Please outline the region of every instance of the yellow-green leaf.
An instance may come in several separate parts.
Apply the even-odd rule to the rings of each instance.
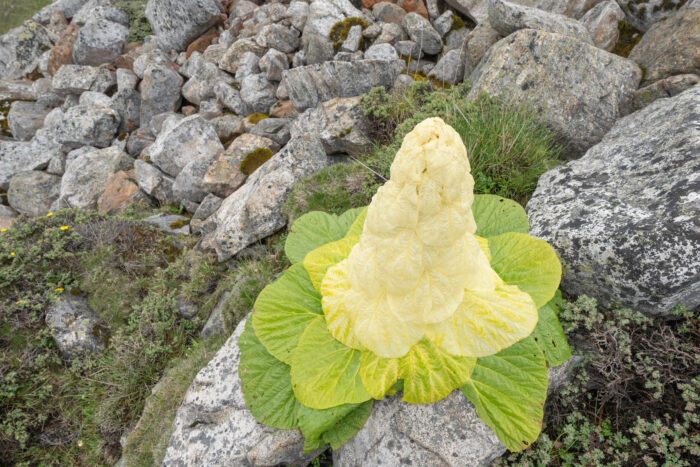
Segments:
[[[344,237],[357,217],[365,208],[358,208],[349,210],[339,216],[318,211],[309,212],[297,219],[289,229],[289,234],[285,243],[285,253],[292,264],[303,261],[307,253],[327,243],[335,241]]]
[[[307,253],[303,261],[303,265],[307,271],[313,285],[316,290],[320,292],[323,279],[328,269],[344,259],[349,255],[352,248],[359,240],[360,236],[354,236],[350,237],[345,237],[336,241],[328,243]]]

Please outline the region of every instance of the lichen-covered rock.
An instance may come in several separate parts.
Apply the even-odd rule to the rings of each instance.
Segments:
[[[251,135],[255,135],[270,139],[279,145],[278,149],[274,149],[275,152],[289,141],[290,137],[290,123],[289,119],[283,118],[266,118],[257,123],[249,132]],[[271,151],[274,148],[270,147]]]
[[[173,195],[176,202],[180,202],[189,201],[193,203],[200,203],[209,192],[205,190],[204,181],[204,176],[209,168],[212,164],[212,160],[194,160],[183,167],[183,168],[177,176],[172,187]]]
[[[90,308],[86,298],[66,293],[47,308],[46,323],[49,328],[64,359],[70,360],[86,354],[100,352],[105,348],[108,338],[108,330],[101,322],[100,318]]]
[[[442,49],[442,39],[439,33],[435,30],[427,19],[416,13],[408,13],[403,19],[402,24],[403,28],[412,40],[420,46],[422,51],[428,54],[438,54]]]
[[[185,118],[162,130],[153,144],[145,151],[153,163],[170,176],[176,177],[187,164],[195,160],[212,160],[224,149],[212,125],[197,114]]]
[[[580,20],[583,25],[587,28],[593,40],[594,45],[606,51],[612,51],[619,39],[619,22],[625,19],[624,13],[616,2],[612,0],[607,0],[598,4],[587,12]]]
[[[619,303],[648,314],[667,314],[677,303],[692,309],[700,304],[700,235],[697,224],[700,208],[698,202],[700,163],[700,124],[700,85],[672,98],[658,100],[642,110],[617,121],[602,141],[591,149],[580,159],[555,168],[543,175],[527,208],[531,224],[531,234],[546,240],[554,247],[564,267],[561,289],[572,295],[586,294],[597,298],[603,303]]]
[[[515,3],[526,6],[531,7],[577,19],[581,18],[588,10],[597,4],[601,0],[511,0],[511,3]],[[480,24],[488,20],[488,9],[490,0],[445,0],[448,4],[458,11],[472,18],[476,23]]]
[[[216,227],[201,241],[201,247],[214,249],[220,261],[226,260],[254,242],[270,235],[284,226],[286,222],[281,212],[282,205],[296,182],[331,164],[332,160],[327,156],[322,144],[316,137],[305,136],[292,139],[283,149],[253,173],[242,187],[226,198],[218,212],[210,220]]]
[[[700,82],[700,76],[692,74],[685,74],[683,75],[677,75],[656,81],[654,83],[639,89],[634,94],[632,100],[628,108],[623,109],[623,116],[641,109],[658,99],[676,96],[682,92],[691,88]]]
[[[153,116],[166,112],[173,112],[177,110],[181,102],[181,89],[184,81],[181,75],[174,70],[170,65],[163,65],[153,64],[146,67],[140,87],[142,100],[140,114],[140,125],[148,124]]]
[[[30,20],[0,36],[0,79],[12,80],[21,78],[37,69],[41,55],[53,47],[52,35],[43,25]]]
[[[299,430],[280,430],[267,427],[257,422],[245,406],[238,370],[240,355],[238,340],[244,329],[244,319],[223,346],[205,368],[200,371],[185,395],[174,422],[174,429],[162,465],[170,467],[181,467],[197,465],[214,467],[237,466],[243,467],[283,465],[301,467],[317,456],[318,452],[302,454],[304,440]]]
[[[468,34],[466,39],[467,43],[466,48],[468,61],[465,64],[465,77],[468,77],[478,65],[488,50],[502,38],[501,34],[493,28],[486,21],[476,26],[476,28]]]
[[[125,132],[129,133],[140,127],[141,102],[142,102],[140,93],[132,89],[118,91],[109,99],[107,105],[117,112],[120,118],[120,125],[117,132],[121,135]],[[85,92],[80,99],[86,94]]]
[[[680,0],[616,0],[625,13],[627,22],[640,31],[645,32],[654,24],[671,15],[674,11],[687,6],[697,9],[700,5],[692,6],[686,4],[692,4],[694,1]]]
[[[104,19],[96,19],[90,21],[83,27],[79,31],[72,52],[74,62],[81,65],[85,65],[96,66],[107,63],[112,63],[120,55],[129,35],[129,29],[121,24]]]
[[[327,154],[333,154],[346,153],[354,155],[361,154],[372,146],[373,142],[369,136],[369,123],[360,105],[361,97],[353,97],[349,98],[336,98],[325,102],[313,109],[309,109],[300,115],[291,125],[290,131],[291,137],[299,137],[303,135],[315,136],[320,139]]]
[[[285,26],[281,24],[269,24],[262,28],[256,37],[257,44],[264,48],[273,48],[285,53],[292,53],[296,51],[299,46],[299,33],[296,29]]]
[[[116,77],[114,73],[105,68],[68,64],[60,67],[53,77],[52,84],[53,90],[61,95],[76,94],[81,94],[87,91],[106,92],[116,85]]]
[[[680,10],[667,18],[652,25],[636,46],[631,51],[629,58],[633,60],[646,69],[645,82],[649,83],[672,75],[683,74],[700,74],[700,10]]]
[[[103,19],[129,27],[129,19],[124,11],[108,6],[109,2],[104,0],[88,0],[73,17],[71,23],[81,27],[93,20],[98,19]]]
[[[215,0],[191,0],[187,1],[177,0],[149,0],[146,9],[146,16],[157,38],[158,42],[164,50],[169,51],[175,50],[180,51],[185,50],[189,43],[201,35],[221,20],[222,11],[220,3]]]
[[[406,64],[401,60],[392,61],[360,60],[351,62],[329,62],[290,69],[283,73],[283,78],[291,101],[295,109],[300,112],[336,97],[352,97],[365,94],[374,87],[381,86],[387,89],[391,86]]]
[[[268,81],[280,82],[282,79],[282,73],[289,68],[289,62],[285,54],[275,49],[270,49],[259,61],[259,66]]]
[[[33,137],[37,130],[41,128],[44,124],[44,119],[51,109],[47,108],[43,105],[36,102],[16,101],[11,104],[10,110],[7,116],[7,122],[13,137],[18,140],[27,141]]]
[[[28,171],[17,174],[11,178],[7,192],[8,201],[11,207],[20,213],[30,216],[40,216],[48,212],[51,205],[59,195],[61,177],[38,171]]]
[[[516,3],[503,0],[491,0],[488,9],[488,19],[491,26],[504,36],[508,35],[518,30],[527,28],[562,34],[573,37],[584,42],[592,43],[590,35],[585,27],[577,21],[555,13],[551,13],[540,9],[520,5]]]
[[[146,193],[156,199],[163,204],[169,204],[175,201],[172,190],[174,179],[167,175],[151,164],[141,160],[135,160],[134,167],[136,181],[139,187]]]
[[[241,99],[245,104],[248,110],[254,112],[267,113],[272,105],[276,102],[276,85],[267,79],[265,74],[261,73],[247,76],[240,82],[240,95]]]
[[[442,56],[435,66],[430,72],[429,76],[446,83],[453,85],[463,82],[465,73],[466,53],[460,49],[454,49],[447,52]]]
[[[90,151],[80,155],[73,160],[67,163],[65,173],[61,181],[60,195],[57,201],[57,207],[88,208],[96,208],[98,200],[105,190],[109,178],[118,171],[127,170],[134,164],[134,160],[124,152],[115,146],[100,150]]]
[[[474,407],[457,389],[447,397],[437,402],[429,404],[411,404],[401,401],[401,393],[375,402],[372,412],[364,426],[354,437],[339,449],[333,451],[333,464],[340,467],[361,467],[371,465],[380,465],[388,467],[400,467],[406,465],[451,467],[470,466],[486,466],[506,452],[506,448],[500,442],[495,434],[478,416]],[[568,378],[574,366],[579,362],[580,358],[572,358],[565,364],[548,370],[550,378],[548,392],[556,391]]]
[[[399,56],[395,48],[391,44],[387,43],[379,43],[371,45],[366,51],[364,55],[365,59],[372,60],[380,60],[391,61],[398,60]]]
[[[168,234],[177,235],[183,234],[190,235],[189,218],[181,215],[163,213],[159,213],[142,220],[144,222],[153,226]],[[181,307],[183,305],[180,301],[177,306]]]
[[[18,173],[30,170],[41,170],[46,168],[51,160],[61,152],[56,144],[52,147],[40,145],[35,142],[26,142],[4,141],[0,140],[0,189],[7,190],[12,177]]]
[[[47,66],[48,73],[52,76],[64,65],[73,64],[72,50],[77,39],[79,28],[75,25],[69,25],[64,31],[56,43],[50,51],[49,60]]]
[[[144,192],[139,189],[134,170],[115,172],[107,181],[105,189],[103,193],[98,200],[97,208],[99,212],[112,215],[120,212],[137,202],[148,202],[148,198]]]
[[[118,129],[120,122],[119,114],[110,108],[85,105],[77,105],[68,109],[62,118],[53,125],[48,127],[58,142],[70,148],[77,148],[87,145],[102,148],[110,146]]]
[[[231,45],[224,55],[219,61],[219,68],[235,75],[236,74],[245,54],[249,52],[253,53],[259,57],[263,55],[265,51],[265,48],[261,47],[254,41],[250,39],[239,39]]]
[[[619,116],[621,108],[627,105],[641,78],[641,70],[634,62],[612,54],[568,36],[538,30],[526,29],[512,34],[491,47],[471,76],[473,86],[469,94],[469,98],[474,98],[483,91],[495,97],[518,102],[527,101],[536,108],[543,121],[557,131],[575,154],[581,154],[600,141]]]

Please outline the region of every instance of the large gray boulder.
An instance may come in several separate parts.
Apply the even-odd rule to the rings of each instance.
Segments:
[[[51,205],[59,195],[61,177],[43,172],[39,171],[26,171],[18,174],[11,178],[7,194],[9,203],[11,207],[20,213],[30,216],[40,216],[48,212]]]
[[[55,92],[61,95],[77,94],[81,94],[87,91],[101,92],[105,93],[117,84],[115,73],[105,68],[70,64],[61,66],[54,76],[52,82],[52,87]]]
[[[335,61],[295,68],[283,72],[283,79],[294,109],[300,112],[336,97],[352,97],[365,94],[374,87],[381,86],[389,89],[405,66],[402,60],[391,61],[373,60],[361,60],[353,62]]]
[[[84,297],[72,295],[68,293],[49,306],[46,316],[46,323],[64,359],[70,360],[86,354],[100,352],[105,348],[108,338],[108,330],[101,322],[100,318],[90,308],[87,301]]]
[[[185,395],[174,422],[174,431],[170,439],[163,463],[164,467],[181,467],[198,465],[212,467],[222,467],[233,466],[242,467],[283,465],[303,467],[316,456],[317,452],[302,454],[304,440],[299,430],[280,430],[267,427],[257,422],[245,405],[238,370],[240,355],[238,341],[244,329],[244,319],[230,337],[205,368],[199,372]]]
[[[179,50],[184,50],[189,43],[204,33],[219,21],[223,12],[219,3],[215,0],[149,0],[146,9],[146,15],[161,47],[166,51]]]
[[[488,20],[492,27],[498,31],[501,35],[506,36],[518,30],[528,28],[567,35],[588,43],[592,43],[589,32],[582,24],[577,21],[555,13],[551,13],[537,8],[523,6],[516,3],[503,0],[491,0],[488,10]]]
[[[77,105],[68,109],[62,117],[47,128],[54,136],[55,140],[64,145],[71,148],[77,148],[87,145],[102,148],[110,146],[119,127],[120,121],[119,114],[114,109],[99,106]]]
[[[66,170],[61,182],[60,195],[57,201],[57,207],[90,208],[95,208],[98,200],[104,191],[110,177],[118,171],[127,170],[134,165],[134,160],[124,152],[113,146],[105,149],[87,152],[80,155],[73,160],[67,163]]]
[[[531,234],[546,240],[556,249],[564,267],[562,289],[572,295],[586,294],[597,298],[603,303],[619,303],[648,314],[667,314],[677,303],[692,309],[700,304],[700,239],[699,220],[700,164],[700,85],[675,97],[657,100],[647,107],[618,121],[600,143],[593,147],[580,159],[555,168],[543,175],[527,208],[531,224]]]
[[[211,161],[224,149],[212,125],[197,114],[178,121],[170,125],[164,124],[165,128],[161,131],[156,140],[145,152],[154,164],[164,172],[175,178],[187,164],[195,160],[204,161]]]
[[[41,170],[47,168],[51,160],[55,157],[62,154],[58,146],[46,146],[32,142],[20,142],[0,140],[0,189],[7,190],[12,177],[18,173],[30,170]]]
[[[282,206],[296,182],[331,164],[332,160],[326,153],[321,142],[316,137],[306,136],[294,138],[281,150],[249,176],[244,185],[224,200],[218,212],[207,221],[217,226],[201,241],[201,246],[215,250],[220,261],[226,260],[251,244],[274,233],[285,225],[286,221],[281,212]]]
[[[30,20],[0,36],[0,79],[12,80],[21,78],[36,70],[41,56],[53,46],[52,35],[43,25]]]
[[[277,100],[275,94],[277,86],[266,78],[266,74],[261,73],[246,76],[240,83],[240,97],[247,109],[253,112],[268,113],[269,109]]]
[[[73,59],[76,64],[96,66],[111,63],[120,55],[129,35],[129,28],[123,25],[106,19],[95,19],[89,21],[86,25],[79,30],[72,52]]]
[[[140,124],[145,125],[149,123],[154,116],[166,112],[176,112],[182,100],[181,91],[184,81],[183,77],[169,65],[163,65],[155,63],[148,66],[145,70],[140,87],[142,100],[140,112]]]
[[[39,128],[44,125],[44,120],[50,109],[41,104],[36,102],[17,101],[12,103],[10,110],[7,116],[7,122],[13,137],[18,140],[27,141],[31,139]]]
[[[512,34],[492,46],[471,75],[473,86],[469,94],[469,98],[476,98],[480,92],[484,92],[507,101],[528,102],[535,108],[544,122],[552,127],[564,140],[575,154],[581,154],[600,141],[619,116],[621,108],[626,106],[638,86],[642,72],[635,63],[568,36],[542,31],[524,29]]]

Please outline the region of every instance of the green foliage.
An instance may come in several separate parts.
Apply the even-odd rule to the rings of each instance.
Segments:
[[[258,148],[253,151],[247,154],[241,162],[240,165],[240,169],[242,173],[249,176],[250,175],[274,155],[274,154],[270,149],[266,148]]]
[[[347,37],[351,28],[357,25],[361,26],[363,31],[369,26],[367,22],[361,18],[357,17],[349,17],[334,24],[331,28],[328,38],[332,43],[336,52],[347,38]]]
[[[40,9],[50,4],[53,0],[23,0],[21,1],[7,0],[0,3],[2,10],[0,13],[0,34],[5,34],[11,29],[20,25],[24,21],[29,19]]]
[[[129,21],[129,33],[128,42],[133,43],[142,43],[146,36],[152,35],[153,32],[149,22],[145,15],[145,10],[148,0],[127,0],[115,4],[116,8],[122,11],[126,14]]]
[[[269,115],[264,113],[256,112],[257,113],[250,114],[247,118],[248,122],[254,125],[267,118],[269,118]]]
[[[548,403],[543,433],[529,450],[507,456],[497,461],[496,465],[611,466],[641,465],[648,466],[696,466],[700,453],[700,435],[697,430],[700,423],[700,369],[697,364],[700,354],[700,324],[697,313],[678,308],[672,316],[650,318],[628,309],[600,309],[594,299],[583,296],[561,307],[560,319],[570,341],[587,356],[585,366],[579,368],[571,382]]]

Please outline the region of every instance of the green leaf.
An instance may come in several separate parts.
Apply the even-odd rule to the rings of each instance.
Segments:
[[[326,326],[325,319],[312,321],[304,332],[293,355],[291,367],[292,386],[298,401],[308,407],[316,409],[326,409],[344,404],[360,403],[369,400],[371,396],[364,387],[359,374],[360,370],[359,351],[353,349],[344,345],[332,337]]]
[[[334,444],[338,447],[351,438],[364,424],[371,411],[372,400],[359,404],[347,404],[323,410],[317,410],[301,405],[298,412],[299,426],[305,439],[304,452],[309,452],[329,444]],[[344,426],[347,421],[348,425]]]
[[[530,336],[495,355],[478,359],[470,380],[461,389],[464,394],[474,405],[478,415],[497,435],[500,441],[511,451],[519,451],[526,448],[537,439],[541,430],[544,405],[547,393],[548,378],[546,364],[543,354],[534,339]]]
[[[256,419],[267,426],[283,429],[294,429],[297,425],[297,413],[300,406],[292,390],[289,366],[270,355],[258,339],[253,330],[252,322],[248,318],[244,330],[238,342],[241,353],[239,367],[239,375],[246,405]]]
[[[488,244],[491,254],[491,266],[508,285],[515,285],[521,290],[529,294],[539,309],[552,299],[559,286],[562,272],[561,264],[553,248],[544,241],[522,233],[511,232],[488,238]]]
[[[346,234],[346,236],[350,236],[361,235],[363,229],[367,214],[368,206],[363,208],[357,208],[361,211],[359,213]]]
[[[380,399],[392,388],[399,378],[403,379],[403,400],[410,403],[432,403],[445,397],[468,381],[476,363],[476,359],[471,357],[457,357],[447,354],[427,339],[423,339],[411,348],[405,356],[393,359],[381,358],[369,351],[363,351],[360,358],[361,364],[361,370],[360,374],[364,385],[374,398]]]
[[[315,289],[320,292],[322,282],[329,268],[340,262],[348,257],[352,248],[359,240],[360,236],[345,237],[336,241],[328,243],[308,253],[303,260],[303,264],[307,272]]]
[[[280,278],[263,289],[255,302],[252,323],[255,333],[270,354],[285,363],[292,364],[292,355],[305,329],[314,321],[324,321],[320,295],[314,288],[306,271],[302,264],[295,264],[286,270]]]
[[[317,211],[307,213],[295,221],[289,230],[289,234],[285,243],[285,252],[291,263],[302,262],[307,253],[327,243],[343,238],[354,221],[364,208],[349,209],[340,216]]]
[[[534,330],[532,335],[544,354],[548,366],[552,367],[561,365],[567,361],[571,356],[572,352],[557,316],[561,299],[561,295],[558,291],[554,298],[544,306],[537,311],[539,316],[537,325]]]
[[[340,420],[323,434],[323,440],[330,445],[332,449],[338,449],[352,438],[365,424],[371,413],[374,401],[370,400],[359,405],[342,419]]]
[[[476,235],[484,237],[490,237],[509,232],[515,232],[528,233],[530,228],[528,219],[525,211],[523,207],[515,201],[495,195],[483,194],[479,195],[475,195],[472,209],[477,227]]]

